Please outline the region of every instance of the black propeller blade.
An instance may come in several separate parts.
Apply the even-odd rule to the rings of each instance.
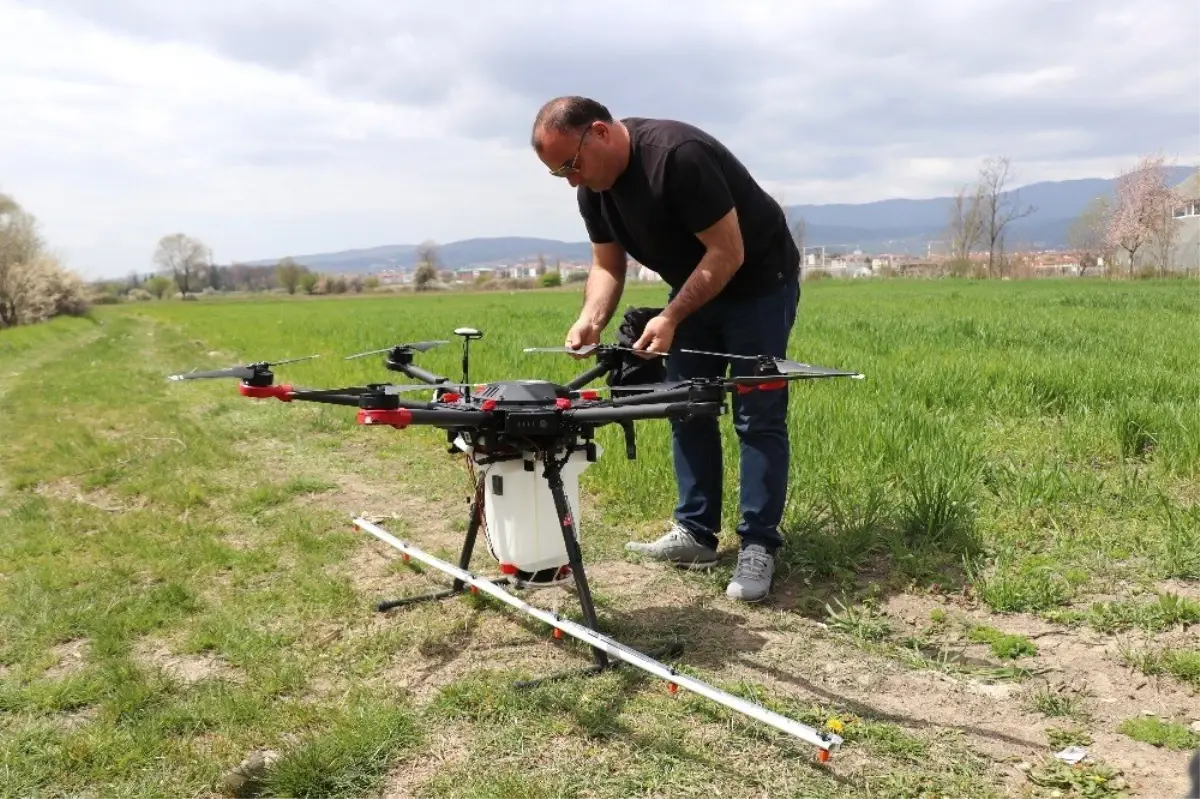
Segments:
[[[379,349],[358,353],[346,357],[343,359],[348,360],[387,352],[391,352],[395,350],[424,352],[450,342],[443,340],[432,340],[419,342],[395,345]]]
[[[780,371],[785,373],[792,372],[802,372],[814,368],[808,365],[795,361],[774,356],[754,356],[712,352],[689,349],[683,349],[679,351],[694,354],[699,354],[725,358],[735,358],[748,360],[773,362]],[[820,369],[823,367],[814,367]]]
[[[275,361],[264,361],[217,370],[199,371],[169,375],[167,379],[177,381],[182,380],[220,378],[237,378],[243,380],[249,380],[275,366],[307,360],[319,357],[319,354]]]
[[[459,383],[447,383],[427,384],[414,384],[402,385],[384,384],[378,388],[386,394],[393,394],[425,390],[454,389],[472,389],[476,386]]]
[[[775,375],[755,375],[717,378],[685,378],[673,381],[643,384],[607,386],[578,390],[581,391],[609,391],[615,396],[621,392],[654,392],[669,391],[684,388],[694,384],[702,384],[719,380],[727,389],[739,386],[750,386],[774,383],[780,381],[842,377],[848,377],[852,379],[866,379],[861,373],[816,366],[797,364],[801,368]]]
[[[617,351],[629,352],[643,356],[657,357],[665,355],[665,353],[655,353],[615,344],[588,344],[575,349],[566,346],[550,347],[527,347],[522,350],[527,353],[535,352],[548,353],[564,353],[576,355],[586,355],[594,352]]]

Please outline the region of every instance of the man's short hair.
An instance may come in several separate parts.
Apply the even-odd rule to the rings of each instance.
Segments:
[[[536,116],[533,125],[531,137],[531,144],[536,150],[540,150],[542,133],[548,130],[563,132],[579,131],[594,122],[599,121],[611,123],[613,118],[608,108],[596,100],[580,96],[564,96],[552,99],[543,105]]]

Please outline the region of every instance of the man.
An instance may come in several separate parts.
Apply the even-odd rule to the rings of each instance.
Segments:
[[[634,348],[668,355],[667,378],[752,374],[755,361],[681,353],[682,348],[732,354],[784,356],[799,301],[799,255],[780,205],[760,187],[733,154],[714,137],[693,126],[673,120],[638,118],[614,119],[606,107],[592,99],[574,96],[552,99],[540,109],[533,126],[531,145],[550,171],[577,189],[577,202],[592,244],[593,258],[581,314],[565,337],[570,349],[596,343],[614,313],[624,288],[627,254],[662,276],[670,287],[669,302],[659,315],[648,321]],[[733,393],[734,424],[741,452],[739,558],[726,595],[746,602],[766,597],[773,576],[789,470],[789,442],[786,422],[787,388]],[[723,465],[717,418],[672,423],[673,459],[679,494],[672,529],[653,543],[628,543],[630,550],[689,569],[714,566],[722,513]]]

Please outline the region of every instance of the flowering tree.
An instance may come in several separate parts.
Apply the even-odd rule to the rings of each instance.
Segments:
[[[90,305],[84,284],[78,276],[64,269],[55,258],[45,251],[45,244],[38,230],[37,220],[10,196],[0,193],[0,328],[43,321],[59,314],[82,314]]]
[[[1137,252],[1147,245],[1158,243],[1169,256],[1175,226],[1173,212],[1179,201],[1177,193],[1168,183],[1168,175],[1162,155],[1144,156],[1135,167],[1120,174],[1117,180],[1115,203],[1109,219],[1105,240],[1110,247],[1125,251],[1129,258],[1129,275],[1133,275]],[[1168,263],[1160,263],[1160,267],[1165,270]]]

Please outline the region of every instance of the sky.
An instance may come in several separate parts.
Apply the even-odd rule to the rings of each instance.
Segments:
[[[548,175],[528,144],[531,121],[545,99],[579,93],[604,102],[616,116],[673,117],[701,126],[728,144],[765,187],[788,204],[942,196],[973,180],[983,158],[1008,156],[1017,186],[1041,180],[1112,176],[1154,151],[1185,165],[1200,162],[1200,4],[1193,0],[803,0],[725,2],[470,0],[442,3],[290,0],[0,0],[0,187],[37,218],[48,245],[69,268],[89,279],[149,271],[159,238],[179,231],[203,240],[222,263],[394,244],[509,235],[586,240],[570,186]]]

